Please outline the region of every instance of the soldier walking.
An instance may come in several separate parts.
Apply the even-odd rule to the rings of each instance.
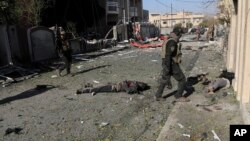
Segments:
[[[62,76],[62,72],[65,68],[66,70],[66,75],[71,73],[71,68],[72,58],[71,53],[72,55],[72,51],[69,45],[68,38],[67,36],[66,38],[66,34],[64,30],[62,28],[59,32],[59,35],[61,36],[57,36],[58,40],[57,38],[57,49],[59,53],[60,58],[61,58],[64,63],[63,65],[59,66],[58,71],[59,75]]]
[[[182,57],[181,48],[181,44],[178,45],[179,41],[180,36],[181,38],[181,33],[182,33],[180,28],[174,28],[173,32],[170,33],[170,38],[166,41],[163,44],[161,58],[162,56],[162,75],[159,81],[159,85],[157,91],[155,95],[155,100],[158,101],[163,100],[162,95],[162,94],[166,85],[168,89],[172,89],[172,85],[170,79],[172,75],[178,82],[178,89],[176,93],[175,94],[176,102],[187,102],[191,101],[189,99],[184,97],[183,94],[184,91],[186,87],[186,78],[179,65],[181,62],[181,55]]]

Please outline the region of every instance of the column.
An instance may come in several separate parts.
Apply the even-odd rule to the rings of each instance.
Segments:
[[[235,62],[234,62],[236,58],[236,55],[234,49],[235,51],[236,45],[236,34],[237,22],[236,24],[237,17],[234,13],[231,18],[230,32],[229,35],[228,43],[227,58],[227,69],[229,72],[233,72],[234,70]]]
[[[248,11],[250,10],[250,2],[248,1],[244,1],[246,6],[245,14],[246,20],[244,23],[245,23],[245,29],[246,27],[244,34],[245,32],[245,43],[243,49],[243,69],[242,73],[243,77],[242,77],[241,98],[241,102],[244,103],[250,103],[250,70],[250,66],[249,62],[250,58],[249,53],[250,55],[250,16]]]
[[[246,33],[246,12],[247,14],[246,3],[248,1],[242,0],[241,0],[242,4],[241,9],[242,9],[241,14],[241,31],[239,37],[240,35],[240,39],[239,56],[239,60],[238,65],[239,63],[238,71],[239,69],[238,74],[238,79],[237,92],[241,97],[242,95],[242,85],[243,85],[242,81],[244,76],[243,75],[243,69],[244,49],[246,41],[246,35],[245,37]]]
[[[235,80],[233,85],[234,87],[234,89],[237,93],[237,99],[240,100],[240,97],[238,92],[239,72],[239,62],[240,56],[239,58],[240,52],[240,38],[241,28],[242,12],[242,0],[238,0],[238,8],[237,15],[238,13],[237,20],[237,29],[236,29],[237,31],[236,36],[237,40],[236,47],[236,57],[235,62],[236,60],[235,67]]]

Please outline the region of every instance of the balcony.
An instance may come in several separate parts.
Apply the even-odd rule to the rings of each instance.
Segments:
[[[119,14],[119,3],[118,2],[113,0],[114,1],[110,0],[108,1],[107,2],[107,9],[106,7],[107,11],[107,14]]]

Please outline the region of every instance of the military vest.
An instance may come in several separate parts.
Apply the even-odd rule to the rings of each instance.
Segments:
[[[177,48],[176,49],[176,53],[172,58],[173,62],[176,63],[181,63],[181,59],[182,55],[181,50],[181,44],[178,44]],[[172,38],[169,39],[163,43],[161,57],[164,58],[165,58],[166,54],[166,49],[168,42],[174,40],[172,41],[176,41]],[[170,50],[173,52],[175,49],[175,48]]]
[[[180,42],[177,47],[177,51],[175,56],[173,58],[172,56],[173,62],[178,64],[181,63],[182,54],[181,49],[182,44]]]

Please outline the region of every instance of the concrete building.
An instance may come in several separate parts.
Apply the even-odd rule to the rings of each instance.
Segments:
[[[106,0],[106,20],[107,25],[114,25],[119,21],[124,20],[127,22],[133,20],[131,19],[135,19],[137,21],[142,21],[143,17],[143,0]]]
[[[146,22],[150,21],[149,20],[149,11],[147,10],[143,10],[143,20],[141,21]]]
[[[250,62],[249,64],[250,58],[250,16],[249,12],[250,8],[250,1],[248,0],[229,0],[231,6],[232,14],[231,18],[228,48],[227,57],[227,69],[230,71],[235,72],[235,78],[233,83],[233,87],[237,94],[237,100],[238,100],[242,103],[250,103]]]
[[[149,14],[149,22],[154,24],[159,27],[163,28],[168,27],[172,27],[176,24],[177,24],[181,23],[185,28],[187,23],[192,23],[194,27],[195,26],[199,25],[204,20],[205,16],[206,15],[200,14],[195,14],[191,12],[187,12],[184,11],[173,14],[157,14],[153,13]]]
[[[41,25],[50,27],[56,24],[61,26],[65,28],[65,29],[69,26],[76,30],[77,33],[86,35],[87,34],[93,32],[103,35],[105,35],[110,29],[112,27],[122,20],[127,22],[133,19],[140,21],[142,21],[143,15],[143,0],[55,0],[55,5],[47,8],[42,12],[42,16]]]

